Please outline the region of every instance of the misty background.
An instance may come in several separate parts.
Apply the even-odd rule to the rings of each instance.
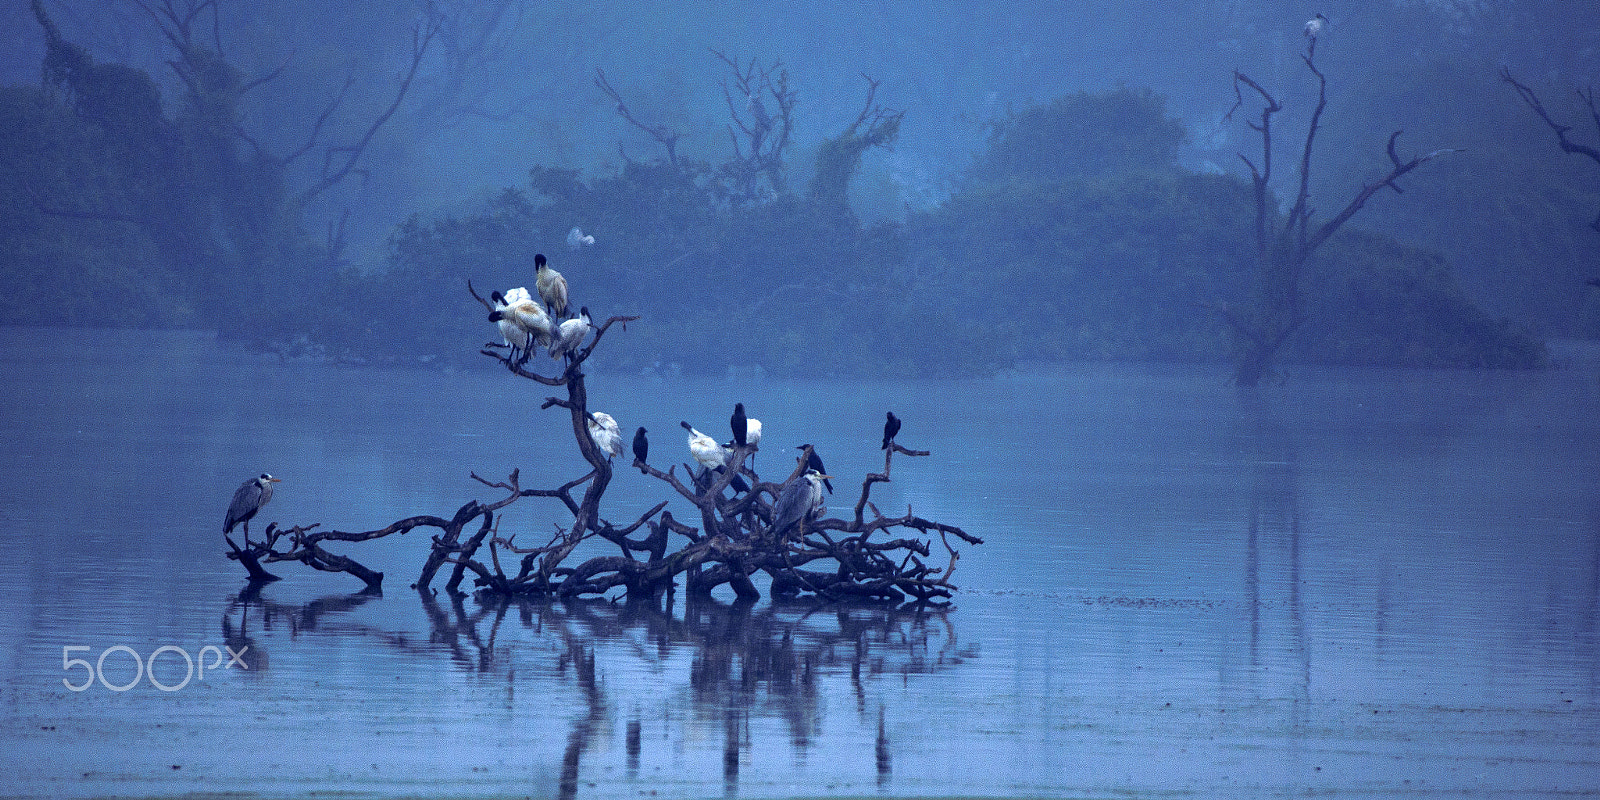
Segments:
[[[548,253],[595,315],[640,314],[642,330],[608,343],[607,360],[631,368],[708,370],[757,365],[770,372],[966,372],[1041,358],[1216,360],[1227,356],[1229,332],[1205,305],[1237,299],[1250,285],[1248,174],[1238,154],[1260,157],[1250,103],[1230,120],[1235,68],[1251,75],[1281,99],[1275,191],[1292,198],[1297,151],[1316,94],[1300,26],[1319,10],[1331,20],[1316,50],[1329,98],[1312,164],[1312,196],[1324,219],[1389,167],[1383,144],[1398,129],[1401,154],[1461,147],[1379,194],[1321,254],[1307,284],[1318,298],[1288,357],[1330,363],[1521,366],[1543,363],[1539,339],[1600,336],[1593,216],[1600,207],[1596,165],[1558,150],[1553,134],[1498,77],[1503,68],[1530,85],[1583,142],[1597,133],[1578,94],[1600,70],[1600,7],[1557,0],[1393,0],[1389,2],[1166,2],[1164,14],[1118,2],[585,4],[520,2],[336,3],[40,2],[62,37],[98,64],[124,65],[149,77],[161,103],[146,121],[161,143],[145,148],[127,107],[101,118],[80,89],[40,82],[49,38],[29,2],[0,4],[0,83],[4,84],[2,260],[15,285],[0,313],[5,323],[211,327],[279,353],[367,361],[467,363],[493,331],[465,290],[532,284],[532,252]],[[786,77],[796,99],[781,188],[737,198],[713,185],[736,154],[725,87],[736,75],[715,53]],[[848,182],[848,215],[818,203],[816,155],[866,109],[870,77],[875,107],[904,114],[891,141],[865,148]],[[234,81],[225,116],[208,120],[174,64],[176,19]],[[680,163],[665,170],[668,153],[595,84],[600,69],[637,119],[671,129]],[[302,199],[371,130],[371,137],[344,179]],[[438,26],[392,116],[384,118],[412,64],[415,34]],[[592,248],[565,247],[571,225],[597,237]],[[814,339],[830,343],[822,366]]]

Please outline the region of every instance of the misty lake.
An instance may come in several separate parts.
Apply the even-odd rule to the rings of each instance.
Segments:
[[[687,602],[681,592],[666,612],[610,602],[489,606],[411,591],[431,528],[345,550],[387,575],[382,596],[362,595],[356,578],[278,563],[283,580],[245,598],[243,569],[225,557],[219,526],[234,487],[263,470],[284,479],[251,533],[274,521],[361,531],[499,496],[469,477],[500,479],[520,467],[523,487],[553,486],[585,473],[561,414],[538,409],[549,389],[495,370],[374,369],[260,359],[196,332],[0,329],[6,388],[0,420],[0,704],[7,769],[0,796],[592,797],[1006,796],[1089,797],[1559,797],[1600,794],[1600,359],[1570,344],[1563,369],[1526,373],[1290,368],[1282,384],[1249,393],[1228,386],[1225,366],[1090,364],[969,381],[733,381],[591,373],[590,407],[651,431],[653,464],[687,461],[679,419],[723,436],[736,399],[766,424],[756,469],[787,471],[799,444],[813,442],[835,477],[834,514],[851,506],[862,475],[883,466],[878,441],[885,409],[906,420],[899,441],[933,455],[895,461],[894,482],[874,487],[877,505],[956,524],[987,542],[961,551],[950,610]],[[603,507],[611,519],[627,519],[669,495],[660,484],[621,464]],[[547,537],[562,510],[526,501],[509,509],[500,531]]]

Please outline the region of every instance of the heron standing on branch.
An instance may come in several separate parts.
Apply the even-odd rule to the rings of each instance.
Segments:
[[[823,508],[823,485],[831,476],[822,474],[813,469],[807,469],[805,474],[791,481],[782,491],[774,508],[771,530],[775,536],[782,536],[789,528],[798,526],[798,534],[804,536],[804,523]]]
[[[245,546],[249,547],[248,532],[248,523],[273,496],[273,483],[282,482],[265,472],[257,477],[243,483],[234,493],[225,518],[225,537],[237,525],[243,523]]]

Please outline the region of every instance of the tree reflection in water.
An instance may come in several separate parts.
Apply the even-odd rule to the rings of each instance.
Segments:
[[[651,694],[680,698],[687,717],[677,723],[721,732],[723,789],[731,795],[739,789],[741,763],[750,764],[752,720],[781,720],[791,746],[801,756],[816,742],[827,709],[819,680],[829,676],[847,680],[854,702],[845,707],[876,726],[875,759],[878,785],[886,785],[892,772],[893,748],[881,703],[873,710],[873,683],[887,677],[934,674],[974,657],[976,648],[961,646],[947,608],[869,605],[729,604],[694,599],[675,614],[669,597],[666,607],[600,600],[557,602],[419,594],[430,629],[427,639],[362,624],[345,614],[382,597],[374,592],[325,598],[301,605],[277,603],[247,592],[231,602],[223,618],[224,637],[238,647],[247,643],[264,668],[266,655],[247,631],[250,625],[271,631],[286,625],[292,637],[311,632],[374,641],[424,662],[444,654],[460,670],[505,676],[507,708],[512,707],[518,685],[552,678],[573,688],[582,706],[571,716],[560,771],[560,797],[575,797],[584,771],[584,757],[607,732],[625,725],[625,776],[637,779],[653,738],[644,737],[644,712],[607,694],[619,684],[596,677],[659,668],[670,658],[687,661],[687,685],[664,684]],[[531,677],[526,667],[531,653],[540,664]]]

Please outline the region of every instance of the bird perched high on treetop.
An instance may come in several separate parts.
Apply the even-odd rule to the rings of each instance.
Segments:
[[[1303,30],[1306,37],[1313,39],[1322,33],[1329,20],[1319,11],[1312,19],[1305,23]]]
[[[536,286],[540,297],[548,311],[554,319],[561,320],[566,316],[568,297],[568,288],[566,279],[557,271],[549,267],[546,257],[541,253],[535,255],[536,273]]]
[[[888,411],[884,428],[881,449],[887,450],[890,446],[901,427],[901,421],[892,411]]]

